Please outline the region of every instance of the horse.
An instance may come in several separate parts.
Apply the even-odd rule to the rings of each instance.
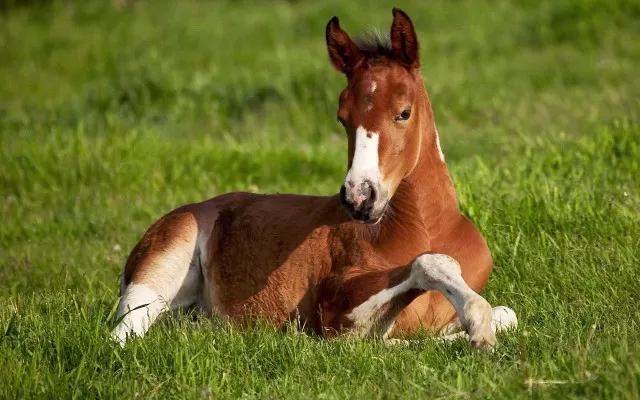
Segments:
[[[353,39],[341,28],[338,17],[331,18],[326,27],[326,43],[331,64],[346,77],[347,84],[340,94],[337,118],[346,132],[348,147],[347,172],[338,194],[327,196],[283,194],[226,193],[203,202],[182,206],[161,217],[149,228],[131,252],[123,268],[115,329],[111,337],[123,346],[130,337],[143,337],[157,317],[168,310],[197,308],[211,316],[218,316],[244,324],[260,319],[281,327],[295,320],[308,333],[325,339],[343,335],[379,338],[390,343],[422,329],[446,339],[464,336],[475,349],[492,349],[496,344],[496,332],[517,325],[516,313],[505,307],[493,308],[479,293],[487,283],[494,262],[485,240],[473,223],[462,214],[441,148],[431,104],[420,70],[419,43],[413,23],[406,13],[395,7],[389,37],[367,35]]]

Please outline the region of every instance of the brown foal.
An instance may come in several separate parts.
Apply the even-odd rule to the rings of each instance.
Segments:
[[[409,16],[395,8],[389,38],[352,40],[333,17],[326,27],[326,40],[330,59],[335,68],[347,77],[347,85],[339,97],[338,119],[344,126],[348,143],[347,173],[338,196],[264,195],[245,193],[227,193],[204,202],[180,207],[155,222],[132,251],[123,270],[117,326],[112,337],[123,344],[130,335],[143,336],[159,314],[170,309],[195,307],[239,321],[259,317],[278,325],[294,318],[301,320],[305,328],[325,337],[341,334],[378,335],[385,339],[422,329],[454,336],[467,336],[473,347],[492,348],[496,342],[495,331],[517,324],[515,313],[504,306],[493,309],[479,293],[487,283],[492,267],[492,258],[485,241],[473,223],[460,214],[456,194],[442,154],[431,105],[420,71],[418,39]]]

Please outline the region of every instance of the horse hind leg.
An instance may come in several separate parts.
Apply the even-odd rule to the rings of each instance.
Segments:
[[[134,336],[143,337],[159,315],[169,310],[193,306],[201,300],[204,284],[200,263],[200,254],[197,246],[198,230],[197,222],[193,214],[186,212],[175,212],[165,216],[152,225],[131,253],[125,265],[121,285],[121,297],[117,311],[118,323],[110,336],[123,347],[128,338]]]

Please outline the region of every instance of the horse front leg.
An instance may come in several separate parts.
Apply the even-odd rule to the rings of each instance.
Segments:
[[[460,326],[466,331],[470,343],[474,348],[491,349],[496,345],[495,330],[492,325],[494,311],[487,301],[468,286],[462,277],[460,266],[452,257],[442,254],[422,254],[408,265],[389,272],[390,276],[386,281],[387,285],[362,301],[345,314],[345,320],[351,323],[351,331],[362,336],[378,335],[387,340],[395,319],[405,307],[419,295],[430,290],[439,290],[455,308]],[[374,287],[383,280],[374,274],[367,277],[355,279],[359,288]]]
[[[415,285],[426,291],[435,289],[442,293],[455,309],[457,314],[457,321],[467,334],[469,341],[474,348],[491,349],[495,346],[496,342],[495,330],[492,325],[494,312],[490,304],[480,295],[471,289],[463,279],[460,266],[456,260],[449,256],[442,254],[424,254],[417,257],[412,263],[412,271],[411,276],[415,281]]]

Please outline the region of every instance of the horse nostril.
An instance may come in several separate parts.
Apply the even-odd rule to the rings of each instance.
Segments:
[[[363,197],[367,200],[371,197],[372,191],[372,186],[369,181],[366,181],[360,184],[360,192]]]
[[[356,220],[369,221],[371,212],[373,211],[375,203],[378,197],[376,186],[370,180],[366,180],[349,188],[351,182],[347,182],[340,187],[340,201],[343,208],[348,211],[352,218]]]
[[[377,199],[377,192],[375,188],[375,186],[371,185],[371,192],[369,198],[371,201],[373,205]]]
[[[362,191],[366,198],[363,205],[362,204],[362,209],[366,212],[370,212],[373,208],[377,197],[377,193],[374,186],[371,182],[367,181],[362,184]]]

